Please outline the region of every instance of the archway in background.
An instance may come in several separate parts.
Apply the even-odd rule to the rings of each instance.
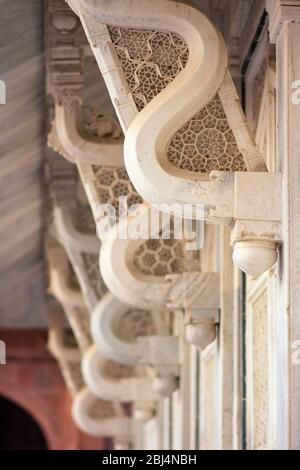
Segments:
[[[31,416],[41,430],[47,448],[53,450],[98,450],[108,448],[105,440],[89,436],[81,433],[74,423],[70,412],[72,399],[65,385],[57,363],[47,349],[47,331],[34,330],[0,329],[0,337],[7,346],[7,357],[6,365],[0,365],[0,396],[18,406]],[[1,410],[0,411],[0,424],[1,432],[4,427]]]
[[[47,448],[46,440],[42,431],[35,419],[23,408],[16,403],[0,395],[0,414],[1,418],[0,429],[0,450],[46,450]]]

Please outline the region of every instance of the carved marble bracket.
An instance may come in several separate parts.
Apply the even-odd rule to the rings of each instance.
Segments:
[[[216,337],[216,326],[219,322],[220,304],[220,277],[219,273],[208,272],[208,273],[195,272],[193,273],[185,273],[178,275],[168,275],[167,279],[173,281],[178,278],[169,294],[168,308],[175,310],[183,309],[185,317],[185,332],[187,341],[201,349],[205,349]]]
[[[281,209],[280,203],[281,193],[280,176],[266,173],[266,165],[256,145],[241,107],[237,93],[227,68],[227,53],[225,44],[219,32],[203,14],[192,6],[166,0],[139,0],[107,2],[103,0],[67,0],[71,7],[79,16],[107,86],[125,135],[125,163],[130,179],[145,201],[152,204],[168,204],[172,212],[175,203],[199,205],[203,207],[205,221],[221,224],[229,224],[232,228],[232,243],[234,247],[234,260],[242,270],[255,277],[269,269],[277,260],[277,250],[282,238],[280,233]],[[270,209],[267,216],[263,209],[265,205]]]
[[[121,221],[119,225],[119,236],[105,241],[102,245],[100,256],[100,269],[106,284],[114,295],[124,302],[137,308],[176,311],[183,311],[185,316],[187,340],[203,349],[215,338],[215,325],[219,320],[220,296],[220,286],[219,273],[200,273],[200,262],[196,259],[188,262],[189,266],[195,272],[185,272],[188,266],[184,262],[184,241],[169,240],[164,245],[164,240],[160,239],[146,241],[142,240],[147,237],[149,228],[150,208],[145,205],[131,223],[141,228],[140,235],[142,239],[134,240],[125,236],[128,229],[128,220]],[[156,266],[155,261],[155,255],[160,261],[163,254],[169,262]],[[167,272],[169,267],[171,274],[159,275],[159,269]],[[168,223],[168,219],[163,219],[162,226],[162,231]],[[151,262],[153,266],[150,270]]]
[[[93,135],[87,131],[85,117],[83,114],[83,106],[74,91],[70,90],[70,83],[67,81],[64,85],[68,98],[56,98],[54,109],[54,116],[50,133],[48,135],[48,143],[53,149],[64,156],[69,162],[77,164],[82,161],[91,164],[98,165],[105,164],[108,160],[112,166],[118,166],[123,164],[123,141],[120,137],[118,126],[112,119],[94,116],[94,122]],[[52,91],[54,98],[56,92]],[[92,109],[88,111],[92,114]]]
[[[102,353],[114,361],[124,364],[131,365],[138,364],[152,367],[155,371],[154,388],[157,392],[167,396],[171,394],[177,387],[177,380],[179,360],[179,347],[178,338],[169,334],[168,333],[166,324],[159,313],[143,312],[135,311],[109,293],[97,304],[91,320],[91,328],[93,339]],[[125,326],[127,322],[131,330],[137,329],[135,337],[130,340],[122,335],[122,328],[116,328],[117,324]],[[136,321],[139,320],[140,326]]]
[[[79,290],[77,296],[74,289],[67,286],[70,279],[70,269],[67,263],[66,255],[61,248],[52,246],[47,255],[51,258],[50,267],[50,287],[52,292],[61,303],[65,311],[78,342],[81,347],[82,359],[82,372],[85,383],[95,395],[103,400],[116,400],[120,402],[137,401],[134,405],[139,412],[140,418],[144,420],[149,419],[152,415],[154,407],[153,402],[157,397],[152,388],[152,380],[143,368],[138,371],[131,367],[122,366],[108,359],[101,354],[92,343],[89,332],[90,328],[90,314],[86,309]],[[53,325],[49,332],[49,347],[56,359],[63,357],[65,361],[81,362],[81,356],[77,349],[63,348],[62,336],[63,332],[63,325],[56,313],[52,311]],[[137,397],[135,392],[141,385],[145,393],[142,399]]]
[[[89,315],[82,294],[79,289],[78,286],[74,285],[74,277],[71,272],[68,263],[68,259],[63,248],[57,244],[54,240],[48,239],[47,249],[49,276],[49,290],[63,307],[66,316],[75,336],[81,352],[85,351],[91,342],[91,338],[89,330]]]
[[[119,441],[124,445],[128,445],[133,439],[133,434],[135,427],[135,423],[130,416],[126,416],[122,407],[118,402],[106,401],[93,394],[89,389],[85,387],[81,372],[80,360],[81,356],[80,351],[75,347],[71,347],[65,344],[63,333],[64,327],[62,313],[56,312],[50,317],[51,323],[48,339],[48,346],[50,351],[57,360],[68,389],[73,397],[72,414],[75,422],[82,431],[88,434],[100,437],[112,437]],[[112,387],[116,384],[113,382]]]
[[[59,0],[57,7],[53,1],[49,2],[49,10],[46,15],[47,24],[48,26],[46,30],[47,93],[51,98],[53,107],[51,128],[48,138],[49,145],[73,164],[82,159],[92,164],[102,164],[108,159],[112,165],[119,164],[123,161],[123,140],[118,128],[113,119],[109,119],[98,115],[93,117],[93,122],[90,127],[86,121],[84,113],[92,114],[93,109],[83,109],[83,88],[84,84],[83,69],[83,54],[82,49],[83,41],[77,38],[78,33],[82,33],[77,16],[67,7],[63,1]],[[73,22],[74,28],[69,25]]]
[[[97,304],[105,294],[106,290],[102,281],[98,266],[98,262],[99,240],[94,236],[88,235],[80,233],[76,227],[72,218],[72,212],[69,207],[60,207],[54,207],[54,220],[56,232],[60,241],[65,248],[76,274],[91,314]],[[101,398],[108,399],[107,391],[109,390],[113,396],[117,395],[121,401],[131,401],[135,396],[134,392],[141,382],[145,391],[145,401],[149,401],[149,397],[154,398],[155,396],[152,391],[152,380],[146,377],[124,378],[117,388],[117,381],[112,388],[112,382],[108,383],[108,379],[100,375],[101,366],[100,355],[93,347],[93,352],[87,351],[84,356],[83,363],[83,372],[86,383],[96,395],[101,395]],[[102,286],[101,292],[94,290],[96,282]],[[146,392],[146,384],[151,385],[148,396]],[[89,268],[88,260],[93,266],[92,272]],[[87,256],[92,256],[92,259],[86,259]],[[136,317],[140,313],[136,311]],[[124,392],[119,393],[120,389]]]
[[[209,221],[227,223],[231,228],[231,244],[233,248],[233,259],[239,268],[254,278],[259,276],[271,268],[277,260],[278,250],[282,240],[281,226],[282,214],[282,175],[275,173],[233,172],[235,173],[213,172],[206,192],[201,198],[206,205]],[[217,201],[222,201],[221,206]]]
[[[122,366],[114,362],[107,360],[99,351],[96,345],[92,345],[84,355],[82,363],[82,371],[85,381],[93,393],[103,399],[124,402],[135,402],[135,404],[145,402],[149,402],[149,411],[151,408],[151,402],[158,399],[158,395],[153,391],[152,382],[152,378],[140,375],[141,376],[130,377],[128,373],[132,367],[128,366]],[[140,373],[145,373],[142,369]],[[141,396],[141,390],[143,390],[143,394]],[[115,378],[111,375],[114,374]]]
[[[81,111],[83,82],[80,49],[63,48],[49,51],[48,68],[49,81],[48,92],[53,97],[54,105],[54,117],[48,143],[68,160],[76,163],[90,202],[94,217],[97,222],[97,210],[100,203],[105,201],[99,201],[95,169],[103,167],[105,171],[108,167],[112,172],[115,167],[118,172],[117,183],[124,188],[124,175],[120,177],[120,169],[124,174],[122,153],[120,152],[121,140],[117,127],[112,125],[108,128],[109,121],[96,122],[98,139],[91,140],[90,136],[85,131]],[[60,241],[67,250],[74,269],[77,274],[83,292],[88,301],[90,309],[94,307],[95,298],[90,295],[91,289],[87,289],[87,284],[84,279],[84,270],[82,266],[82,253],[87,240],[82,237],[76,230],[69,214],[61,206],[54,211],[57,235]],[[160,375],[173,375],[172,371],[165,371],[165,364],[160,369]],[[136,196],[131,193],[129,182],[125,182],[128,186],[128,197],[134,202]],[[102,138],[107,134],[111,135],[108,139]]]
[[[219,172],[213,171],[209,182],[194,182],[193,186],[189,188],[194,199],[194,204],[203,204],[206,215],[206,220],[212,223],[225,224],[231,226],[231,243],[234,249],[233,258],[236,264],[244,271],[252,277],[257,277],[272,267],[277,259],[277,252],[282,240],[281,227],[282,195],[282,175],[274,173],[234,172]],[[137,248],[138,242],[113,238],[105,242],[101,251],[100,260],[101,271],[106,283],[113,292],[117,290],[124,301],[132,302],[136,292],[143,292],[146,287],[142,287],[143,279],[129,273],[128,264],[128,253],[133,251],[133,246]],[[144,302],[142,308],[146,308],[144,303],[153,299],[153,290],[168,290],[169,286],[165,283],[158,285],[150,283],[144,294],[135,296],[140,298],[139,303]],[[132,293],[130,296],[125,274],[123,278],[124,284],[117,282],[120,274],[116,269],[116,262],[121,262],[123,270],[127,271],[128,281],[132,286]],[[141,225],[147,225],[143,223],[143,217],[148,217],[146,205],[145,210],[140,217]],[[123,230],[127,230],[127,222],[125,221]],[[137,277],[134,283],[130,278]],[[159,304],[159,297],[154,301]]]
[[[133,439],[134,433],[133,422],[129,415],[127,417],[121,406],[116,403],[102,401],[97,397],[87,388],[83,388],[74,398],[72,406],[72,415],[75,422],[80,429],[90,435],[98,437],[106,437],[111,436],[124,445],[129,446]]]

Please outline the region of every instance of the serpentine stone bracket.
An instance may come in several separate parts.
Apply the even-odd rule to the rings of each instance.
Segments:
[[[257,277],[271,267],[277,260],[277,251],[282,239],[281,230],[281,175],[267,173],[264,161],[256,146],[240,104],[239,98],[227,67],[227,50],[220,32],[202,13],[193,6],[168,0],[117,0],[113,2],[106,0],[67,0],[80,19],[105,81],[125,135],[125,164],[131,181],[144,200],[151,204],[168,204],[171,212],[174,203],[199,205],[203,207],[204,220],[219,224],[229,224],[232,229],[231,242],[234,248],[233,259],[241,269],[253,277]]]
[[[80,427],[85,431],[93,434],[93,430],[84,427],[84,408],[80,398],[76,396],[86,385],[90,391],[85,391],[100,409],[96,397],[104,406],[105,411],[108,401],[115,407],[114,402],[118,402],[115,409],[119,412],[123,410],[118,403],[133,402],[133,421],[130,426],[133,431],[138,427],[138,421],[145,421],[151,418],[155,410],[155,402],[158,398],[152,388],[152,379],[142,367],[137,371],[134,367],[120,365],[101,355],[91,340],[86,338],[85,332],[87,323],[77,316],[74,330],[74,317],[70,322],[70,307],[74,308],[81,294],[75,295],[75,289],[65,289],[68,283],[66,276],[68,266],[65,270],[61,269],[64,258],[62,251],[59,247],[52,247],[50,251],[51,265],[50,274],[51,290],[61,303],[76,338],[79,336],[78,345],[80,349],[66,344],[64,337],[65,327],[62,312],[51,310],[50,315],[50,327],[48,337],[48,348],[57,360],[59,364],[68,387],[74,397],[73,407],[80,407],[75,414],[77,422],[81,423]],[[53,278],[54,266],[59,254],[59,267],[57,266],[58,277],[56,273]],[[142,397],[134,393],[143,386],[144,393]],[[78,306],[82,308],[83,302],[82,298]],[[90,315],[85,311],[86,319]],[[85,342],[82,341],[82,336],[85,336]],[[98,428],[102,429],[99,421]],[[61,289],[65,293],[61,296]],[[78,399],[80,405],[76,404]],[[109,432],[109,436],[114,435]]]
[[[134,423],[130,417],[126,415],[120,403],[104,400],[95,395],[85,386],[81,371],[80,359],[81,355],[79,350],[75,347],[66,344],[64,338],[64,324],[61,312],[53,312],[54,314],[50,316],[50,326],[48,340],[48,346],[50,351],[57,360],[67,387],[73,397],[72,412],[73,419],[79,428],[84,432],[91,435],[99,437],[113,437],[118,444],[128,447],[134,439]]]
[[[162,311],[183,311],[185,316],[186,334],[188,341],[202,349],[206,347],[215,337],[215,326],[219,321],[220,295],[220,280],[219,273],[213,272],[201,272],[199,253],[201,259],[201,251],[191,253],[184,250],[185,243],[172,237],[166,241],[160,238],[144,240],[147,236],[148,225],[147,221],[150,217],[150,208],[145,205],[133,219],[136,226],[140,227],[141,239],[133,240],[124,235],[128,227],[126,220],[120,220],[119,225],[119,237],[109,239],[103,243],[100,254],[100,267],[103,278],[110,291],[120,300],[137,308],[146,309],[156,309]],[[165,230],[170,223],[165,217],[162,221],[161,230]]]
[[[169,396],[177,387],[177,377],[180,363],[178,338],[169,333],[165,322],[159,312],[137,311],[132,309],[109,293],[96,305],[91,321],[91,330],[94,341],[103,354],[116,362],[129,365],[139,364],[152,367],[154,371],[153,389],[164,396]],[[131,338],[127,333],[131,330]]]
[[[72,52],[70,48],[52,51],[48,62],[49,72],[49,94],[54,97],[55,110],[52,128],[48,140],[50,145],[69,160],[76,163],[91,206],[96,223],[102,223],[99,214],[99,205],[107,202],[115,205],[117,198],[115,194],[119,193],[127,196],[130,205],[140,201],[137,194],[131,188],[124,171],[121,158],[112,158],[103,144],[103,140],[99,139],[87,147],[87,136],[79,138],[78,118],[73,118],[79,113],[83,86],[82,58],[78,50]],[[151,293],[153,287],[158,294],[159,283],[155,282],[155,288],[151,280],[151,276],[144,276],[143,280],[132,277],[133,282],[130,287],[120,284],[118,289],[111,290],[123,300],[142,308],[149,308],[149,298],[146,306],[141,292],[145,291]],[[60,240],[66,239],[70,231],[75,232],[68,214],[64,214],[62,208],[56,208],[55,213]],[[99,124],[106,124],[98,129],[98,135],[109,133],[115,138],[120,136],[116,126],[103,121]],[[178,251],[180,243],[170,249],[167,245],[160,247],[159,257],[168,251],[165,255],[173,257],[175,265],[181,263],[180,256],[173,256],[172,251]],[[158,271],[162,269],[161,274],[176,274],[177,269],[169,269],[172,263],[165,263],[161,258],[156,267]],[[70,255],[74,269],[78,271],[80,282],[82,269],[77,269],[82,263],[77,255],[77,261],[73,250],[64,243]],[[158,297],[159,306],[166,309],[166,302],[161,291]],[[80,283],[85,294],[91,291],[84,281]],[[109,243],[104,242],[102,252],[109,253]],[[91,293],[88,297],[88,305],[94,306],[94,299]],[[119,155],[117,141],[110,147],[115,149],[115,155]],[[197,321],[191,318],[189,324],[193,322],[193,326],[187,328],[195,328],[195,323],[199,324],[199,317]],[[136,286],[137,294],[133,299],[132,294],[133,286]],[[74,68],[66,67],[70,61],[74,64]],[[112,187],[106,186],[107,181],[111,183],[116,180]],[[162,285],[162,276],[156,276]],[[104,269],[110,269],[109,262]],[[110,287],[112,282],[105,279]],[[125,283],[127,270],[123,279]],[[56,53],[59,60],[54,59]],[[123,296],[120,292],[128,292]],[[137,255],[133,261],[138,261]],[[107,196],[108,191],[113,194]],[[90,243],[91,250],[94,244]],[[165,267],[169,265],[165,273]],[[125,185],[127,189],[124,194]],[[170,283],[165,281],[165,285]],[[75,160],[72,155],[76,156]]]
[[[133,423],[132,419],[128,416],[122,408],[121,405],[116,402],[108,402],[98,399],[88,388],[84,388],[75,395],[71,409],[73,418],[78,427],[85,433],[98,437],[106,437],[111,436],[118,444],[122,444],[126,448],[130,448],[130,443],[134,442],[133,436],[135,431],[132,427]]]
[[[75,225],[74,208],[66,201],[60,200],[60,205],[54,207],[54,221],[55,231],[60,242],[64,247],[75,272],[88,308],[93,317],[95,308],[106,296],[106,288],[99,271],[98,261],[99,241],[96,237],[97,236],[81,232]],[[99,371],[104,369],[101,365],[100,354],[92,347],[93,351],[87,351],[84,356],[83,365],[83,374],[86,382],[94,393],[104,398],[103,394],[108,387],[104,387],[104,379]],[[153,314],[149,311],[135,310],[131,313],[126,306],[127,318],[127,322],[132,318],[131,330],[136,332],[137,336],[146,336],[149,334],[161,334],[162,331],[166,331],[166,327],[162,319],[154,324],[152,318]],[[139,402],[146,401],[157,398],[157,395],[153,393],[151,385],[152,381],[147,375],[146,371],[144,371],[145,378],[129,378],[125,384],[125,378],[123,381],[123,393],[118,397],[122,401],[130,401],[136,397],[135,391],[140,380],[143,384],[145,400],[139,399]],[[111,396],[115,396],[118,391],[122,386],[120,382],[118,389],[116,386]],[[116,307],[123,312],[124,308],[120,303],[115,303]],[[119,313],[111,311],[112,319]],[[140,404],[136,404],[136,408],[139,408],[141,414],[142,408]],[[101,352],[102,350],[102,343],[97,343]],[[117,357],[116,362],[124,363],[122,356],[120,362]],[[119,328],[115,327],[115,331],[122,330],[124,326]],[[106,341],[109,341],[110,337],[106,337]],[[149,391],[148,395],[146,385],[147,384]],[[130,329],[127,326],[128,334]],[[147,326],[142,327],[143,323]],[[114,360],[114,354],[111,359]],[[130,341],[128,346],[131,347]],[[145,412],[147,416],[150,414]]]

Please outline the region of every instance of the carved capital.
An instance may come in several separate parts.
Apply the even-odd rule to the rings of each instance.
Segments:
[[[181,308],[185,310],[185,333],[187,341],[202,350],[215,339],[216,333],[216,325],[219,321],[220,295],[220,278],[218,273],[206,273],[196,272],[194,273],[185,273],[181,275],[169,276],[167,278],[177,278],[178,282],[173,288],[170,293],[171,302],[167,306],[176,310]]]
[[[256,277],[271,268],[277,259],[277,250],[282,238],[281,228],[282,194],[282,175],[273,173],[235,172],[222,181],[222,173],[214,172],[211,186],[207,192],[212,203],[215,207],[210,210],[208,220],[215,223],[224,223],[227,219],[231,228],[231,243],[234,248],[233,258],[238,267],[252,277]],[[217,178],[218,185],[214,184]],[[225,199],[224,194],[228,195]]]
[[[277,260],[277,251],[282,239],[281,226],[282,196],[282,174],[277,174],[264,173],[262,174],[237,174],[235,184],[235,199],[234,222],[233,228],[231,234],[231,243],[234,247],[233,258],[234,262],[246,273],[255,278],[265,272],[273,266]]]
[[[70,114],[74,112],[74,106],[82,103],[81,89],[72,87],[72,85],[62,86],[64,87],[58,87],[54,90],[52,95],[56,103],[60,106],[64,107],[67,114]]]
[[[65,44],[74,45],[86,44],[86,40],[80,24],[80,21],[76,14],[70,9],[64,0],[47,0],[47,7],[45,10],[45,36],[47,47],[54,47]]]

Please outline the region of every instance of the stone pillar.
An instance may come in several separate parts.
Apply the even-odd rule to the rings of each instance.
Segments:
[[[300,365],[296,363],[294,353],[296,342],[300,340],[300,190],[300,106],[297,98],[296,81],[300,79],[300,1],[282,0],[267,0],[266,5],[270,19],[270,41],[276,44],[277,84],[277,171],[283,173],[283,243],[278,275],[278,306],[277,313],[278,317],[277,340],[277,361],[278,379],[277,383],[278,419],[277,425],[278,433],[277,447],[300,450]]]

